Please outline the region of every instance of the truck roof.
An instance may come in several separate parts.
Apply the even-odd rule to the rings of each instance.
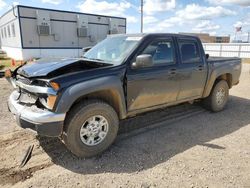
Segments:
[[[110,35],[111,37],[120,36],[138,37],[154,36],[169,36],[180,37],[184,37],[199,39],[199,37],[191,35],[186,34],[182,34],[168,33],[136,33],[132,34],[118,34]]]

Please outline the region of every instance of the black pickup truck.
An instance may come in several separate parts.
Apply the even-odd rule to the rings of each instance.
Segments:
[[[241,72],[241,60],[237,58],[210,58],[204,52],[201,42],[198,38],[191,36],[171,34],[133,34],[129,35],[114,35],[108,37],[85,53],[82,59],[64,59],[42,60],[24,65],[12,72],[6,70],[6,77],[16,89],[10,96],[8,103],[9,110],[15,115],[18,125],[24,128],[34,129],[38,134],[42,135],[62,138],[68,149],[78,156],[83,157],[88,157],[96,155],[102,152],[110,146],[116,138],[120,120],[148,111],[189,101],[200,100],[204,107],[214,112],[222,111],[227,102],[230,88],[238,83]]]

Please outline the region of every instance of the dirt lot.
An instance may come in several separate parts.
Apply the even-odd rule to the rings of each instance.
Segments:
[[[200,106],[187,104],[150,113],[122,123],[122,127],[144,127],[120,135],[113,146],[101,156],[89,159],[79,159],[71,154],[58,139],[52,139],[36,137],[34,133],[16,127],[14,119],[7,110],[6,101],[11,89],[5,80],[0,78],[1,94],[0,113],[0,187],[7,187],[75,187],[79,186],[84,187],[250,187],[250,64],[244,64],[243,71],[240,84],[232,89],[229,104],[223,112],[213,113],[203,110]],[[18,168],[26,150],[31,144],[35,144],[32,157],[25,167]]]

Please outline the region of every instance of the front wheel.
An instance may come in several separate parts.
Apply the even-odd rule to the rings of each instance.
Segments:
[[[105,150],[112,144],[115,139],[117,135],[118,130],[119,122],[117,114],[113,108],[105,102],[98,100],[89,100],[77,105],[70,111],[65,123],[65,130],[63,136],[65,144],[70,151],[79,157],[89,157],[97,155],[101,153]]]
[[[212,111],[214,112],[218,112],[222,110],[223,110],[227,103],[229,95],[229,88],[227,82],[224,80],[220,80],[222,81],[218,81],[214,86],[209,96],[203,100],[203,104],[207,109]]]

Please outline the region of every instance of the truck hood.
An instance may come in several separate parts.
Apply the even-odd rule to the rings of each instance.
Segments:
[[[19,68],[18,67],[17,74],[18,74],[28,78],[35,77],[49,77],[56,76],[72,72],[76,72],[78,71],[96,68],[103,66],[111,65],[105,63],[91,62],[85,59],[41,59],[41,60],[29,63]]]

